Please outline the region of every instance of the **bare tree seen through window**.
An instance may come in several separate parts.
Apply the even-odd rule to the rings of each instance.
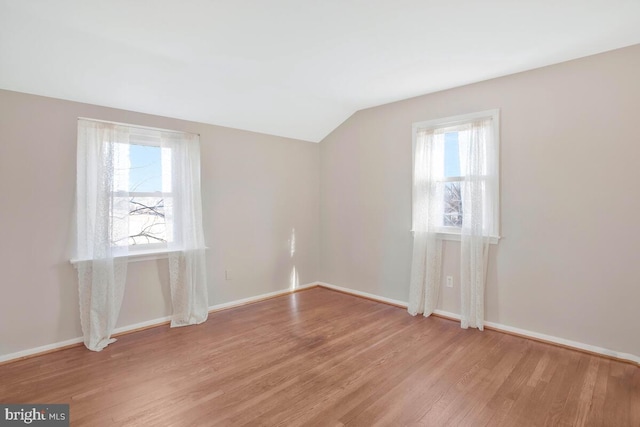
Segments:
[[[445,185],[444,200],[444,211],[443,220],[444,226],[458,227],[462,227],[463,209],[461,194],[461,187],[460,182],[450,182]]]
[[[128,242],[130,246],[167,243],[167,231],[165,219],[165,200],[162,192],[163,188],[162,161],[161,147],[154,145],[144,145],[130,144],[129,149],[129,163],[128,167],[129,185],[129,235]]]
[[[129,244],[133,245],[157,243],[166,243],[166,227],[164,205],[164,199],[161,197],[144,197],[134,196],[130,198],[129,205],[130,229]]]

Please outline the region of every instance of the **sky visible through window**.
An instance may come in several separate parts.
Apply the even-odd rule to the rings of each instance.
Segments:
[[[139,192],[162,192],[162,171],[161,148],[156,146],[152,146],[131,144],[129,150],[130,163],[129,182],[129,190]]]
[[[161,193],[163,189],[162,174],[162,147],[156,146],[130,144],[128,148],[129,162],[129,189],[131,193],[129,199],[129,238],[127,243],[131,246],[142,246],[152,244],[162,244],[169,240],[165,218],[165,194],[152,195],[147,193]]]
[[[447,182],[444,186],[444,200],[443,225],[450,227],[461,227],[463,210],[460,185],[460,182]],[[459,177],[461,174],[460,168],[459,147],[459,132],[450,132],[444,134],[444,173],[445,177]]]
[[[455,177],[460,176],[459,146],[458,141],[458,132],[451,132],[445,134],[445,142],[444,159],[445,163],[444,172],[445,177]]]

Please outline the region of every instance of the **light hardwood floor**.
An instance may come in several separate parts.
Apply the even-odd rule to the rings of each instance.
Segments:
[[[206,324],[173,330],[163,326],[123,336],[102,352],[92,353],[81,346],[0,366],[0,403],[70,403],[71,425],[177,425],[320,425],[390,425],[468,425],[472,426],[581,425],[640,426],[640,369],[635,366],[492,331],[462,330],[456,322],[438,318],[411,317],[402,309],[321,288],[317,288],[212,314]]]

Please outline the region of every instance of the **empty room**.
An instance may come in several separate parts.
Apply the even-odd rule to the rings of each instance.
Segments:
[[[256,426],[527,426],[531,425],[640,426],[640,190],[640,132],[634,128],[640,111],[640,4],[637,0],[501,1],[256,1],[160,1],[0,0],[0,347],[0,426],[38,425],[107,426]]]

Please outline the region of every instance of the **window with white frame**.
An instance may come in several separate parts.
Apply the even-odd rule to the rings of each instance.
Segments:
[[[495,244],[499,235],[499,110],[491,110],[471,114],[421,122],[413,124],[414,171],[414,190],[413,197],[414,211],[413,226],[414,230],[427,229],[445,239],[458,240],[466,221],[480,221],[483,233]],[[476,209],[472,213],[471,204],[476,199]]]
[[[174,131],[80,118],[78,122],[78,144],[76,226],[77,234],[74,263],[80,260],[94,259],[106,256],[123,257],[129,255],[154,254],[205,248],[202,233],[201,201],[199,176],[200,170],[199,135]]]
[[[110,337],[115,326],[124,294],[127,266],[131,254],[136,260],[151,259],[165,254],[169,259],[169,273],[173,313],[171,326],[180,326],[200,323],[206,320],[208,313],[204,232],[202,225],[202,213],[200,179],[200,150],[199,135],[183,132],[150,128],[78,117],[76,201],[76,240],[72,262],[78,270],[80,313],[85,344],[90,350],[99,351],[112,342]]]
[[[115,144],[116,150],[114,169],[114,201],[128,207],[122,211],[127,214],[128,234],[114,238],[113,244],[117,246],[128,246],[131,252],[165,248],[173,239],[172,223],[167,220],[166,206],[172,206],[171,148],[161,147],[161,140],[157,133],[151,130],[132,128],[128,142],[119,142]]]

